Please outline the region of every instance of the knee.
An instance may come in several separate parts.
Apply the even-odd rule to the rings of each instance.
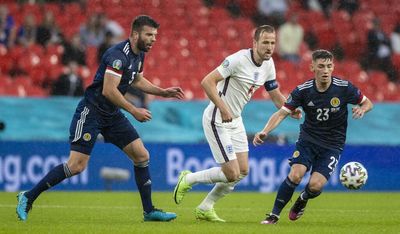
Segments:
[[[68,167],[70,170],[72,174],[72,175],[76,175],[79,174],[85,170],[87,164],[86,162],[78,161],[68,161]]]
[[[240,173],[235,171],[229,171],[225,173],[225,175],[227,179],[228,182],[234,182],[238,180],[240,175]]]
[[[227,175],[226,175],[228,183],[229,182],[236,182],[234,181],[238,180],[239,176],[239,174],[229,174]]]
[[[142,151],[137,153],[133,155],[129,155],[129,157],[133,160],[135,164],[138,163],[149,161],[150,157],[149,153],[147,149],[143,149]]]
[[[295,172],[291,172],[288,177],[289,177],[289,178],[291,182],[296,184],[300,184],[301,180],[302,180],[303,176],[301,173]]]
[[[248,169],[244,169],[246,170],[241,170],[240,173],[240,178],[238,179],[242,179],[245,178],[248,174],[249,173]]]
[[[308,187],[310,191],[315,193],[316,192],[320,192],[322,189],[324,185],[324,183],[320,181],[310,181],[310,184],[309,182]]]

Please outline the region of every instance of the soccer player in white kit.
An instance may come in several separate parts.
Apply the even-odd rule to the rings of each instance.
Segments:
[[[196,209],[195,213],[196,219],[216,222],[226,222],[219,218],[213,207],[216,201],[232,191],[235,185],[248,174],[248,143],[245,128],[242,120],[241,113],[245,105],[249,101],[256,90],[263,85],[268,92],[272,100],[278,109],[283,105],[286,99],[281,93],[276,82],[276,72],[272,56],[275,46],[276,36],[274,28],[268,25],[258,26],[254,34],[252,49],[243,49],[227,57],[220,66],[211,72],[202,80],[201,84],[210,100],[210,104],[206,108],[203,115],[203,128],[214,158],[221,167],[215,167],[193,173],[189,171],[182,171],[174,191],[174,197],[175,203],[179,204],[187,192],[196,184],[215,184],[213,189]],[[301,112],[295,111],[292,116],[300,119]]]

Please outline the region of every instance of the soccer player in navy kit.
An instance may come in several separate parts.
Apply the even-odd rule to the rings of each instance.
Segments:
[[[272,212],[260,223],[265,224],[274,224],[278,222],[281,211],[291,198],[295,189],[307,171],[312,170],[309,182],[292,207],[289,214],[289,219],[294,221],[301,217],[304,212],[308,200],[319,196],[324,186],[330,177],[338,162],[345,143],[348,117],[347,104],[357,105],[352,108],[352,115],[354,119],[362,118],[364,114],[372,109],[373,105],[369,99],[361,93],[359,89],[349,82],[333,76],[332,73],[334,69],[333,56],[328,50],[315,50],[312,55],[311,70],[314,74],[314,79],[307,81],[293,90],[283,107],[271,116],[263,130],[255,135],[253,142],[255,146],[262,144],[266,136],[274,129],[294,110],[298,107],[302,107],[305,114],[305,121],[301,125],[299,138],[296,144],[296,149],[289,163],[291,168],[288,176],[279,187]]]
[[[54,168],[32,189],[18,194],[17,212],[19,219],[23,221],[27,220],[28,213],[37,197],[44,191],[60,183],[65,179],[78,174],[85,169],[98,134],[102,134],[106,142],[110,142],[124,151],[133,162],[136,183],[141,197],[144,214],[144,221],[169,221],[176,218],[176,214],[154,208],[151,198],[151,180],[148,167],[149,161],[149,154],[134,127],[120,110],[122,108],[132,115],[137,121],[144,122],[151,120],[151,114],[149,110],[135,107],[123,97],[130,84],[147,93],[164,97],[171,97],[181,99],[185,96],[180,87],[174,87],[163,89],[154,85],[143,76],[143,65],[145,54],[152,46],[155,41],[159,24],[149,16],[141,15],[133,21],[130,35],[128,39],[108,49],[103,56],[93,82],[87,89],[83,98],[78,105],[70,126],[70,154],[68,162],[59,165]]]

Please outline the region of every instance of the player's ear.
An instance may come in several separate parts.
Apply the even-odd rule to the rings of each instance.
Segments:
[[[139,32],[135,31],[132,31],[131,33],[131,37],[135,40],[137,40],[139,36]]]
[[[310,67],[310,71],[313,72],[314,72],[314,65],[315,64],[311,63],[309,69]]]

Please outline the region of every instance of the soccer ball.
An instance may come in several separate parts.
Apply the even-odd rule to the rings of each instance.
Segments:
[[[366,169],[361,163],[357,162],[351,162],[347,163],[341,168],[340,173],[340,180],[343,186],[349,189],[351,189],[356,190],[361,188],[366,182],[368,178],[368,174]]]

